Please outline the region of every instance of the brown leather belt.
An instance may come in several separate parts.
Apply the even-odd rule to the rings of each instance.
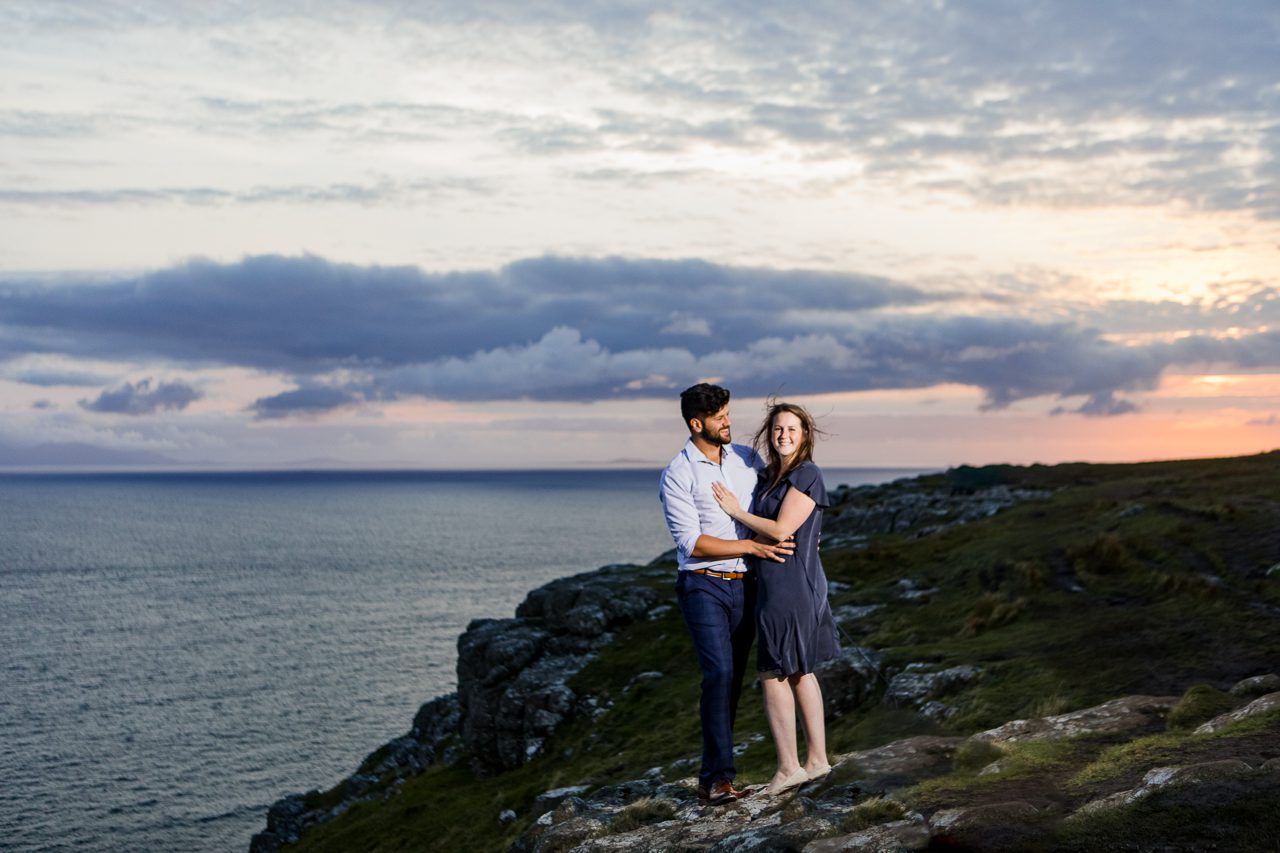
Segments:
[[[688,570],[693,573],[724,580],[740,580],[744,578],[747,573],[743,571],[735,572],[721,572],[703,569]]]

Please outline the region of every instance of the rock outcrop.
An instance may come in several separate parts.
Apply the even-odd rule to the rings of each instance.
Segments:
[[[266,830],[252,838],[251,853],[269,853],[297,840],[305,829],[341,815],[355,803],[391,796],[403,780],[440,761],[451,762],[465,758],[477,774],[487,775],[518,767],[540,752],[545,740],[568,715],[595,712],[589,697],[579,697],[565,683],[591,659],[596,651],[614,640],[611,631],[650,614],[660,598],[650,587],[635,584],[629,566],[607,566],[595,571],[556,580],[530,592],[511,619],[476,619],[458,639],[458,692],[424,704],[415,716],[411,731],[373,752],[356,772],[330,791],[288,795],[269,808]]]
[[[623,567],[606,567],[596,571],[553,581],[529,593],[512,620],[474,620],[459,640],[458,678],[463,740],[471,766],[478,774],[487,775],[517,768],[540,753],[545,742],[559,724],[576,710],[580,700],[566,682],[593,658],[595,652],[614,640],[611,631],[646,616],[660,601],[654,589],[634,583]]]
[[[275,853],[282,845],[296,842],[308,827],[337,818],[356,803],[391,797],[405,779],[438,762],[452,762],[458,758],[462,744],[459,736],[460,708],[457,693],[435,698],[419,708],[409,733],[389,742],[368,756],[357,771],[326,794],[314,790],[305,794],[291,794],[273,804],[268,810],[266,830],[252,837],[250,853]]]
[[[833,490],[831,517],[824,520],[823,547],[857,547],[875,534],[902,533],[918,538],[997,514],[1020,502],[1046,499],[1052,495],[1049,491],[1019,488],[1000,485],[972,491],[943,487],[927,487],[920,479],[906,479],[887,484]]]
[[[894,797],[919,782],[953,773],[957,750],[968,743],[1022,744],[1030,741],[1081,738],[1100,743],[1119,742],[1163,729],[1165,715],[1177,700],[1172,697],[1128,696],[1066,714],[1012,722],[968,737],[911,737],[839,757],[829,775],[773,797],[760,786],[746,799],[723,807],[705,807],[696,800],[694,777],[663,782],[668,773],[685,769],[686,761],[652,770],[647,778],[577,793],[544,810],[512,848],[513,853],[628,853],[671,849],[725,853],[744,851],[893,851],[944,849],[1007,851],[1042,848],[1047,828],[1059,821],[1083,821],[1169,791],[1185,791],[1187,797],[1209,799],[1280,788],[1280,758],[1223,758],[1149,769],[1137,785],[1092,797],[1081,789],[1039,789],[1034,802],[1018,798],[970,803],[962,788],[957,788],[958,803],[914,810]],[[1255,701],[1253,714],[1270,713],[1270,707]],[[637,821],[628,817],[648,814],[651,819]]]

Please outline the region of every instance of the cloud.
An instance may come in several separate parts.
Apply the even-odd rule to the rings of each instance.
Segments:
[[[331,386],[307,386],[259,399],[249,407],[259,419],[276,419],[294,415],[317,414],[356,404],[363,401],[366,397],[350,389]]]
[[[500,143],[521,159],[572,157],[582,176],[623,184],[655,180],[691,168],[676,155],[723,150],[856,165],[855,182],[950,191],[998,204],[1025,202],[1063,205],[1178,204],[1280,217],[1280,139],[1274,48],[1280,13],[1274,1],[1127,3],[992,0],[984,3],[814,2],[803,9],[717,0],[675,8],[571,2],[457,4],[387,0],[351,8],[319,4],[301,22],[288,4],[263,2],[233,13],[155,0],[108,11],[77,4],[17,3],[4,22],[18,39],[54,48],[106,32],[122,45],[156,44],[155,64],[180,61],[163,50],[212,44],[224,79],[250,81],[278,67],[295,70],[304,93],[316,43],[341,42],[356,28],[367,40],[367,56],[413,56],[409,74],[460,75],[457,92],[476,96],[336,100],[318,87],[310,97],[248,99],[197,86],[184,111],[133,98],[138,114],[38,110],[0,110],[0,136],[100,139],[162,127],[178,136],[220,137],[255,143],[312,140],[346,151],[371,145]],[[203,204],[202,188],[47,189],[24,186],[4,190],[11,204],[107,204],[113,197],[138,203],[179,199]],[[277,188],[289,200],[337,201],[407,191],[359,183]],[[513,109],[504,103],[521,88],[506,79],[576,83]],[[652,153],[681,168],[663,170],[617,154]],[[236,201],[252,202],[256,192],[207,187]],[[388,19],[397,21],[394,43],[377,40]]]
[[[85,371],[63,370],[33,370],[20,371],[5,377],[14,381],[39,387],[99,387],[109,380],[101,375]]]
[[[162,410],[183,410],[192,402],[202,397],[202,392],[190,385],[180,381],[162,382],[152,387],[152,380],[148,378],[135,383],[127,382],[117,388],[103,391],[94,400],[80,400],[81,407],[92,412],[137,415],[153,414]]]
[[[110,358],[155,356],[193,362],[206,361],[310,374],[351,366],[390,367],[524,344],[559,326],[569,326],[619,352],[647,346],[678,316],[698,318],[713,304],[715,330],[729,339],[749,340],[766,329],[800,331],[804,326],[784,316],[794,304],[819,304],[830,310],[854,313],[947,300],[912,287],[873,277],[717,265],[697,260],[673,261],[544,257],[516,262],[494,272],[427,273],[408,267],[363,267],[308,257],[261,256],[226,265],[200,261],[142,276],[87,285],[0,284],[0,325],[21,333],[31,351],[51,350]],[[682,343],[698,355],[720,346],[708,336],[692,335]]]
[[[345,183],[322,185],[264,185],[245,190],[227,190],[210,187],[181,187],[35,190],[0,189],[0,204],[63,207],[165,204],[210,205],[255,204],[362,204],[425,201],[448,194],[475,194],[492,192],[490,186],[480,179],[420,179],[409,181],[384,180],[370,183]]]
[[[1169,367],[1280,368],[1280,333],[1261,331],[1229,338],[1203,333],[1150,343],[1120,344],[1096,327],[1015,317],[959,315],[951,297],[878,278],[762,268],[728,267],[701,261],[543,257],[512,263],[496,271],[425,272],[411,268],[363,267],[304,257],[263,256],[228,265],[196,262],[142,276],[92,284],[12,284],[0,287],[0,326],[33,351],[109,360],[165,360],[191,367],[214,365],[250,368],[290,378],[298,388],[255,401],[250,409],[260,420],[305,415],[393,399],[589,401],[667,396],[705,377],[718,377],[740,395],[807,394],[882,389],[915,389],[955,383],[981,389],[991,410],[1041,396],[1076,401],[1058,411],[1109,417],[1135,410],[1127,395],[1155,389]],[[89,410],[137,413],[183,408],[199,393],[181,382],[152,386],[149,381],[108,391],[83,406]],[[1204,316],[1270,315],[1271,297],[1259,291],[1245,300],[1197,308]]]
[[[1113,393],[1106,391],[1091,394],[1080,406],[1073,409],[1062,407],[1057,407],[1051,411],[1051,415],[1059,415],[1069,413],[1074,413],[1094,417],[1101,417],[1121,415],[1136,412],[1139,408],[1130,401],[1116,399]]]

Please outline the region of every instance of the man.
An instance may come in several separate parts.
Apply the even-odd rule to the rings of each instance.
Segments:
[[[660,493],[666,521],[677,546],[679,569],[676,586],[679,605],[691,635],[702,672],[700,711],[703,745],[698,794],[708,804],[723,804],[747,796],[732,784],[735,777],[732,730],[748,655],[755,633],[755,577],[742,558],[748,556],[779,561],[792,552],[791,544],[748,538],[751,532],[736,523],[718,506],[710,484],[720,482],[732,491],[742,506],[749,507],[762,461],[750,447],[731,444],[730,391],[702,382],[681,393],[681,414],[691,438],[662,473]]]

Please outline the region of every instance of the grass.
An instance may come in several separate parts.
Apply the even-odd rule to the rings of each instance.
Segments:
[[[643,798],[625,806],[612,821],[609,828],[611,833],[624,833],[654,823],[672,819],[676,813],[676,807],[668,801]]]
[[[867,829],[873,826],[905,818],[908,809],[900,802],[886,797],[874,797],[855,805],[841,825],[841,832],[852,833]]]
[[[1167,722],[1171,730],[1190,730],[1207,721],[1221,714],[1234,709],[1240,702],[1236,697],[1206,684],[1197,684],[1188,689],[1170,711]]]
[[[912,789],[913,802],[939,805],[963,794],[1041,796],[1050,784],[1074,784],[1077,795],[1122,782],[1147,767],[1213,751],[1187,731],[1225,705],[1223,691],[1241,678],[1273,670],[1280,657],[1280,574],[1265,575],[1280,550],[1280,455],[1128,465],[998,466],[954,471],[928,479],[937,486],[970,489],[1002,484],[1053,491],[1051,499],[1020,504],[998,515],[918,540],[905,533],[876,537],[862,550],[823,550],[828,577],[849,585],[832,602],[886,605],[865,620],[859,643],[880,650],[891,668],[922,661],[944,666],[976,664],[983,677],[945,700],[957,712],[943,724],[873,702],[828,721],[829,752],[835,755],[918,734],[967,735],[1008,721],[1082,708],[1126,694],[1181,695],[1172,730],[1122,744],[1087,741],[1015,746],[1002,760],[1003,772],[980,777],[983,756],[960,751],[951,772]],[[386,801],[363,805],[305,835],[299,850],[504,850],[536,817],[532,802],[539,792],[566,784],[612,784],[699,754],[698,671],[680,615],[676,611],[632,625],[569,682],[572,689],[613,707],[597,720],[578,719],[561,726],[537,760],[497,778],[476,779],[463,767],[436,767],[410,780]],[[751,744],[739,761],[740,781],[763,782],[774,772],[773,744],[766,737]],[[757,689],[745,687],[736,734],[740,742],[768,734]],[[1276,722],[1268,716],[1230,728],[1224,738],[1274,737]],[[902,601],[896,583],[907,577],[939,590],[923,600]],[[673,599],[671,578],[655,578],[638,568],[630,582],[649,584]],[[665,677],[623,690],[637,672],[662,671]],[[1060,840],[1069,849],[1087,849],[1079,828]],[[518,820],[500,825],[496,814],[509,807]]]

